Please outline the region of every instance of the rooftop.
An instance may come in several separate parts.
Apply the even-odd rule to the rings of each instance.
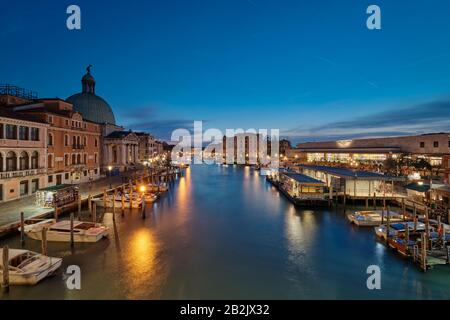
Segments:
[[[347,168],[333,167],[328,166],[308,165],[300,165],[300,167],[317,171],[321,171],[333,175],[343,178],[350,178],[354,179],[355,178],[371,180],[397,181],[403,181],[405,178],[385,175],[379,173],[368,171],[356,170],[352,170]]]
[[[303,174],[292,172],[282,172],[284,175],[300,183],[305,184],[319,184],[323,185],[324,183],[321,181],[305,175]]]
[[[405,186],[405,188],[411,190],[419,192],[428,192],[430,188],[430,185],[426,184],[421,184],[414,182],[415,183],[411,183]]]
[[[17,112],[12,111],[8,109],[0,107],[0,117],[8,118],[12,119],[21,120],[27,121],[41,123],[42,125],[42,121],[38,118],[34,116],[29,114],[25,114]]]

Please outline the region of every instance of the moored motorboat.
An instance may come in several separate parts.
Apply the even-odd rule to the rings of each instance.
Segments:
[[[144,201],[147,203],[151,203],[157,200],[157,198],[158,198],[156,194],[152,193],[148,193],[144,195]]]
[[[47,241],[64,242],[71,242],[71,230],[70,221],[66,220],[57,222],[53,219],[47,219],[36,223],[23,226],[24,228],[25,234],[29,237],[36,240],[42,240],[42,232],[43,228],[47,228],[46,237]],[[74,242],[96,242],[108,235],[109,228],[99,223],[90,222],[74,221],[73,232]]]
[[[419,222],[415,225],[413,221],[407,221],[409,222],[398,223],[394,223],[390,225],[390,229],[389,236],[392,237],[397,236],[400,232],[404,232],[407,226],[412,233],[416,227],[416,231],[420,231],[425,230],[425,224]],[[386,240],[386,235],[387,225],[384,224],[379,226],[374,227],[374,230],[377,236],[382,239]]]
[[[352,223],[358,226],[377,226],[381,225],[383,221],[387,221],[387,212],[379,211],[356,211],[347,215],[347,219]],[[394,223],[403,221],[403,216],[395,212],[390,212],[389,215],[390,222]]]
[[[117,208],[121,208],[122,206],[122,196],[118,193],[114,199],[114,195],[109,195],[106,197],[106,201],[102,198],[99,198],[92,201],[94,201],[98,207],[105,207],[105,202],[106,202],[106,207],[108,208],[112,208],[113,206]],[[142,198],[139,194],[134,194],[132,198],[132,201],[130,201],[130,196],[129,194],[125,194],[123,204],[124,208],[136,208],[140,208],[142,204]]]
[[[12,285],[34,285],[46,277],[51,275],[62,265],[62,258],[49,257],[32,251],[19,249],[8,249],[8,263],[9,283]],[[0,249],[0,274],[3,278],[3,249]]]
[[[389,247],[390,247],[396,250],[400,253],[405,256],[411,256],[413,252],[413,248],[416,243],[416,241],[409,239],[408,240],[403,237],[397,236],[390,238],[387,240]]]

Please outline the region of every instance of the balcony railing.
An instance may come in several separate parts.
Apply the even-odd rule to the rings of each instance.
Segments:
[[[83,145],[79,144],[81,145],[75,144],[73,145],[72,146],[73,149],[78,149],[78,150],[86,148],[85,147],[85,145]]]
[[[20,177],[34,176],[35,175],[44,174],[46,173],[46,169],[44,168],[40,168],[38,169],[32,169],[16,171],[0,172],[0,179],[6,179]]]

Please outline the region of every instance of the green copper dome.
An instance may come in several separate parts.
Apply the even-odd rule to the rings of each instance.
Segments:
[[[73,105],[74,111],[80,112],[84,119],[94,122],[102,124],[107,123],[112,124],[116,124],[114,115],[112,110],[108,103],[104,99],[100,97],[95,94],[95,80],[91,74],[90,71],[91,66],[88,66],[87,70],[87,74],[83,76],[82,81],[82,93],[75,94],[66,99],[70,103]]]

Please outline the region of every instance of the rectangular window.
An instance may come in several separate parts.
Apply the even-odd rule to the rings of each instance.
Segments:
[[[425,146],[425,142],[420,142],[420,148],[424,148]]]
[[[28,140],[29,127],[28,129],[28,127],[20,126],[19,129],[19,140]]]
[[[439,146],[439,142],[438,141],[434,141],[433,144],[434,148],[438,148]]]
[[[86,178],[87,175],[87,171],[85,170],[84,169],[83,173]]]
[[[53,175],[49,175],[48,178],[48,183],[52,183],[53,181]]]
[[[30,135],[31,140],[34,141],[39,141],[39,128],[31,128]]]
[[[69,173],[65,173],[65,179],[68,180],[69,178]]]
[[[98,170],[96,169],[95,168],[94,173],[97,174]]]
[[[13,125],[6,124],[6,139],[17,139],[17,126]]]
[[[39,179],[33,179],[31,182],[31,192],[34,194],[39,188]]]
[[[4,139],[4,125],[2,124],[0,124],[0,139]],[[449,147],[450,145],[450,140],[449,142]]]
[[[28,181],[21,181],[20,184],[20,196],[24,196],[28,195]]]
[[[448,146],[450,147],[450,139],[448,142]]]
[[[48,116],[48,121],[49,123],[53,123],[53,116],[48,115],[50,116]]]

